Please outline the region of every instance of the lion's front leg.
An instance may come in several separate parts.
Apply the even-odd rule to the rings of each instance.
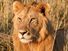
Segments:
[[[15,35],[12,36],[13,43],[14,51],[20,51],[20,43],[17,36]]]
[[[54,39],[51,35],[49,36],[48,37],[45,41],[45,51],[53,51],[53,45]]]

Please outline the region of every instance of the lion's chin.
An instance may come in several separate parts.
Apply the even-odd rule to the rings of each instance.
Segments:
[[[28,43],[32,42],[32,40],[22,39],[19,40],[23,43]]]

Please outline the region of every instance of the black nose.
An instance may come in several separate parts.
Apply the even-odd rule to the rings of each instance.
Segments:
[[[22,32],[19,33],[23,35],[27,33],[27,31],[26,31]]]

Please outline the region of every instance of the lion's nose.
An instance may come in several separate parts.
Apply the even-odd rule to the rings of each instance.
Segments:
[[[25,32],[18,32],[23,35],[27,33],[27,31],[23,31]]]

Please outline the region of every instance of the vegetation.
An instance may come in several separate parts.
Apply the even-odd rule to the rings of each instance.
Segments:
[[[56,39],[58,34],[59,34],[63,35],[64,34],[64,40],[63,50],[60,51],[67,51],[68,51],[68,0],[35,0],[37,2],[46,2],[44,3],[48,2],[51,6],[51,8],[50,12],[49,12],[47,17],[49,18],[52,23],[53,27],[54,27],[55,31],[56,32],[60,31],[60,33],[55,33],[57,34],[55,37]],[[0,51],[13,51],[13,47],[11,38],[10,34],[11,36],[13,28],[12,25],[12,19],[14,15],[13,14],[12,9],[12,5],[15,0],[0,0],[0,33],[1,31],[0,36]],[[25,4],[32,3],[34,0],[18,0]],[[59,51],[60,50],[53,50],[55,51]],[[61,32],[63,32],[63,33],[61,33]],[[58,48],[57,46],[56,48]],[[64,31],[62,31],[61,30],[62,30]],[[61,39],[60,38],[60,40],[61,40]]]

